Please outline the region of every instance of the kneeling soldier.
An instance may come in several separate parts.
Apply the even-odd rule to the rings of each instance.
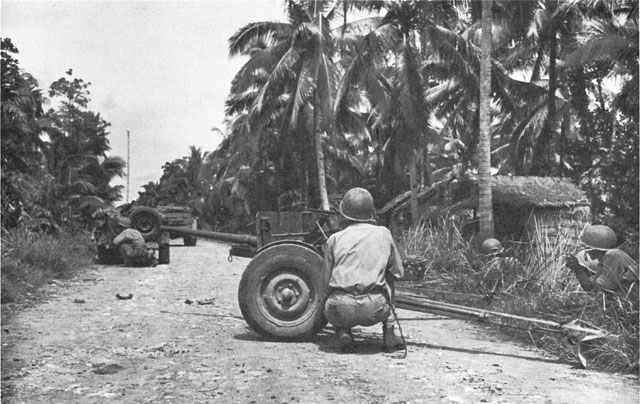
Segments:
[[[383,327],[383,348],[389,352],[398,349],[404,349],[404,342],[395,334],[393,322],[390,318],[393,294],[393,281],[403,277],[404,272],[400,257],[390,232],[387,228],[369,223],[373,220],[374,206],[373,199],[369,192],[362,188],[353,188],[346,193],[340,205],[340,213],[350,222],[345,229],[330,236],[325,246],[325,264],[330,275],[329,284],[329,295],[325,305],[325,317],[334,326],[342,352],[354,352],[355,348],[351,328],[355,326],[371,326],[381,322]]]

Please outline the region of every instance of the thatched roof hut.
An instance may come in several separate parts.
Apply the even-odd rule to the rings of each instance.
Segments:
[[[555,177],[509,176],[492,176],[492,195],[494,210],[494,221],[496,234],[499,238],[516,240],[521,239],[538,229],[545,232],[551,239],[561,233],[577,238],[582,229],[591,221],[590,204],[585,193],[568,179]],[[469,179],[461,184],[453,198],[457,202],[466,201],[468,206],[477,206],[477,180]]]
[[[537,227],[543,229],[551,238],[562,232],[577,237],[580,232],[590,221],[590,204],[585,193],[568,179],[555,177],[507,176],[492,176],[492,193],[495,229],[498,238],[515,240],[524,238]],[[432,190],[426,190],[421,193],[420,210],[424,218],[431,219],[438,216],[455,214],[468,209],[475,210],[478,205],[477,179],[467,178],[459,182],[453,181],[447,182],[447,188],[440,184]],[[406,197],[398,203],[386,206],[382,210],[390,219],[390,225],[399,222],[393,219],[401,217],[408,211],[409,201]],[[445,193],[448,197],[444,198]]]

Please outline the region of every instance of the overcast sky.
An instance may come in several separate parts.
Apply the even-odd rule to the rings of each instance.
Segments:
[[[231,80],[244,62],[244,58],[228,56],[228,38],[247,22],[285,20],[283,2],[278,0],[152,1],[9,1],[1,0],[1,36],[10,38],[19,51],[17,57],[20,67],[33,75],[44,91],[70,68],[75,76],[91,83],[91,101],[88,107],[110,123],[111,154],[127,158],[127,129],[131,135],[130,199],[137,199],[141,185],[160,179],[163,163],[188,155],[190,146],[202,147],[203,152],[215,150],[221,140],[220,135],[212,131],[213,126],[223,128],[224,102],[229,90]]]

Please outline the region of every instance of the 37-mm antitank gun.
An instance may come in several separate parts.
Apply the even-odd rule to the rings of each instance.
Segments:
[[[270,339],[287,340],[298,340],[310,338],[326,326],[327,322],[323,313],[323,304],[326,296],[327,274],[324,267],[323,250],[326,239],[341,228],[341,216],[336,212],[314,210],[301,212],[259,212],[256,216],[256,235],[244,235],[162,226],[160,222],[151,220],[146,222],[145,232],[170,232],[177,235],[197,237],[231,243],[230,258],[235,256],[252,258],[241,277],[238,293],[238,300],[243,317],[256,332]],[[399,308],[511,327],[531,331],[545,332],[558,337],[562,344],[576,355],[585,368],[586,362],[580,351],[580,342],[605,336],[601,331],[580,326],[575,321],[564,323],[529,318],[500,313],[432,300],[410,288],[398,287],[396,295],[396,303]]]

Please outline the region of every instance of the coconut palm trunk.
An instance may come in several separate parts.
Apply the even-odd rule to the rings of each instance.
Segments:
[[[490,122],[491,70],[491,60],[492,36],[491,32],[492,22],[492,0],[483,0],[482,7],[481,65],[480,70],[480,83],[479,126],[478,173],[479,200],[478,213],[480,225],[480,240],[493,237],[494,229],[491,182],[491,145]]]
[[[315,159],[318,172],[318,186],[320,209],[328,211],[330,209],[326,184],[325,168],[323,147],[322,146],[322,133],[320,129],[319,115],[317,112],[317,95],[314,94],[314,145]]]

